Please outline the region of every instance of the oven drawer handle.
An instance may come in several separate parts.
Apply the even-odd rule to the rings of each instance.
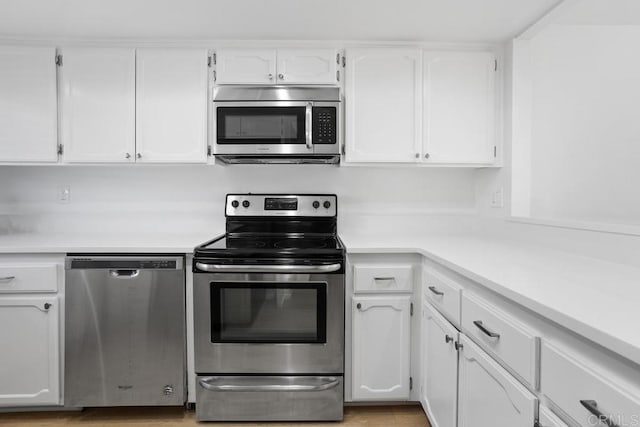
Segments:
[[[196,264],[196,268],[207,272],[234,272],[239,273],[262,272],[272,272],[276,273],[280,272],[291,273],[325,273],[334,272],[340,270],[342,266],[341,263],[339,263],[315,266],[297,265],[223,265],[209,264],[197,262]]]
[[[330,381],[318,385],[298,384],[254,384],[256,385],[248,384],[239,385],[229,384],[214,384],[207,378],[199,380],[199,384],[204,388],[210,391],[245,392],[253,392],[276,391],[284,392],[301,391],[324,391],[336,387],[340,383],[339,379],[333,378],[329,378]]]

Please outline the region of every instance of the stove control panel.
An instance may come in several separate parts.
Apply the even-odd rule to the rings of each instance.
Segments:
[[[225,210],[226,216],[288,216],[311,217],[335,217],[337,214],[337,196],[328,194],[311,195],[279,194],[228,194],[226,198],[226,205]]]

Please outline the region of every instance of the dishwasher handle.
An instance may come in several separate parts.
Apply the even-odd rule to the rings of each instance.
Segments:
[[[111,269],[113,270],[109,270],[109,274],[112,278],[121,279],[131,279],[135,278],[140,275],[140,270],[136,269]]]

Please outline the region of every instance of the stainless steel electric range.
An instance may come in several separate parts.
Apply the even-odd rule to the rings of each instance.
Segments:
[[[341,420],[343,415],[344,329],[344,286],[345,250],[337,234],[337,197],[333,195],[284,195],[230,194],[225,198],[226,234],[196,248],[194,258],[195,367],[197,375],[196,413],[200,421],[308,421]]]

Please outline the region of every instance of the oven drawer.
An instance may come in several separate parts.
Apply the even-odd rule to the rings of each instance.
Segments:
[[[197,381],[196,404],[197,420],[202,421],[337,421],[343,419],[343,376],[198,376]]]
[[[412,292],[413,273],[413,269],[411,265],[379,265],[355,264],[353,268],[354,293],[364,293],[368,292],[383,293],[389,292],[396,293]]]

